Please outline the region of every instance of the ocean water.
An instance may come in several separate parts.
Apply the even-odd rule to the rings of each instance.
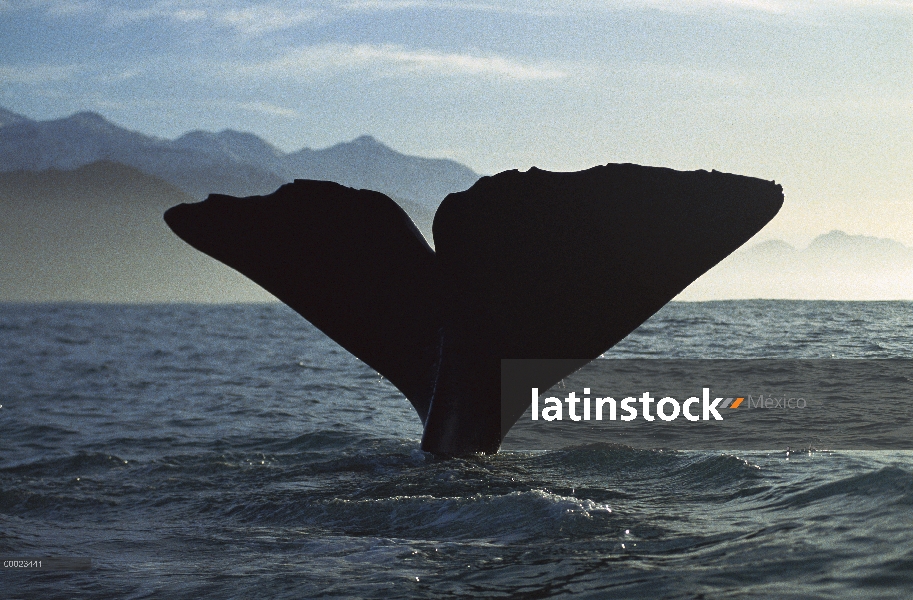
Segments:
[[[901,451],[740,450],[666,451],[597,444],[550,451],[514,451],[445,461],[419,451],[420,423],[408,403],[390,384],[282,305],[225,306],[0,305],[0,556],[88,557],[91,571],[0,571],[0,598],[228,598],[393,597],[842,598],[913,598],[913,453]],[[913,358],[913,303],[740,301],[670,304],[608,354],[615,358]]]

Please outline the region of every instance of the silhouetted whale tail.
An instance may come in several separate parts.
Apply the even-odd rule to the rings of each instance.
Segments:
[[[448,455],[497,451],[504,436],[529,403],[528,393],[509,393],[502,408],[499,365],[502,358],[576,358],[562,372],[543,372],[539,387],[544,390],[617,343],[707,270],[744,243],[774,217],[784,201],[780,185],[749,177],[705,171],[685,172],[626,164],[610,164],[579,172],[509,171],[481,179],[467,191],[447,195],[432,223],[436,250],[430,248],[403,210],[384,194],[318,181],[296,180],[268,196],[246,198],[212,195],[203,203],[178,205],[165,213],[166,223],[187,243],[250,277],[396,385],[414,406],[425,426],[422,449]]]

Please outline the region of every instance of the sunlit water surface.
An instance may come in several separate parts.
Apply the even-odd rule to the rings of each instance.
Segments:
[[[390,384],[282,305],[168,306],[5,305],[0,316],[0,555],[91,557],[94,567],[88,572],[0,572],[0,598],[162,598],[445,597],[533,597],[706,598],[909,597],[913,594],[913,454],[903,452],[771,452],[638,450],[606,444],[546,452],[512,452],[455,460],[439,460],[418,450],[421,426],[409,404]],[[744,301],[670,305],[610,352],[613,357],[698,358],[870,358],[913,357],[913,304]]]

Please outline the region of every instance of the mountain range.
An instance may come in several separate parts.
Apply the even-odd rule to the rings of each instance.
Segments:
[[[94,112],[80,112],[61,119],[38,121],[0,107],[0,301],[60,301],[149,302],[264,301],[273,297],[239,274],[190,248],[169,231],[161,218],[164,211],[175,204],[198,201],[215,192],[239,196],[268,194],[295,178],[332,180],[351,187],[378,190],[398,201],[430,241],[433,212],[447,194],[469,188],[480,176],[453,160],[424,158],[401,154],[367,135],[326,148],[285,153],[253,134],[229,130],[218,132],[193,131],[171,140],[146,135],[120,127]]]
[[[161,216],[168,207],[195,200],[174,186],[129,166],[101,161],[73,170],[20,171],[0,174],[0,301],[25,302],[83,301],[102,302],[169,302],[268,301],[273,297],[240,274],[189,247],[168,229]]]
[[[37,121],[0,108],[0,172],[73,169],[99,161],[111,161],[130,166],[168,182],[195,198],[202,199],[213,192],[241,196],[266,194],[297,178],[335,181],[350,187],[380,191],[409,206],[433,211],[447,194],[469,188],[480,176],[465,166],[449,159],[432,159],[406,155],[391,149],[369,135],[323,149],[306,148],[286,154],[254,134],[228,130],[218,132],[192,131],[172,140],[145,135],[116,125],[95,112],[79,112],[63,119]]]
[[[770,240],[746,247],[734,253],[686,289],[679,298],[684,300],[703,299],[738,299],[757,298],[870,300],[913,299],[913,249],[892,239],[850,234],[837,230],[815,237],[807,247],[798,249],[780,240]]]
[[[203,198],[211,192],[241,196],[265,194],[296,178],[323,179],[386,193],[403,206],[430,242],[433,213],[446,194],[468,188],[479,176],[455,161],[405,156],[366,136],[328,148],[284,153],[253,134],[227,130],[217,133],[193,131],[171,141],[126,130],[93,113],[81,112],[61,120],[37,121],[0,108],[0,301],[209,302],[265,301],[273,297],[239,274],[184,244],[166,228],[161,215],[170,206]],[[815,238],[804,250],[774,239],[740,249],[683,291],[678,300],[761,298],[812,299],[913,299],[913,250],[894,240],[833,231]]]

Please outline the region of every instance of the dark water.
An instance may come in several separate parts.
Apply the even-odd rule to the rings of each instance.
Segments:
[[[749,598],[794,597],[901,598],[913,596],[913,452],[657,451],[600,444],[547,452],[514,451],[462,460],[438,460],[418,450],[420,425],[409,404],[386,382],[283,306],[6,306],[0,315],[0,555],[91,557],[94,568],[85,572],[0,572],[0,598],[120,598],[489,597]],[[913,356],[913,303],[742,302],[671,304],[615,349],[612,356],[670,358],[885,358]]]

